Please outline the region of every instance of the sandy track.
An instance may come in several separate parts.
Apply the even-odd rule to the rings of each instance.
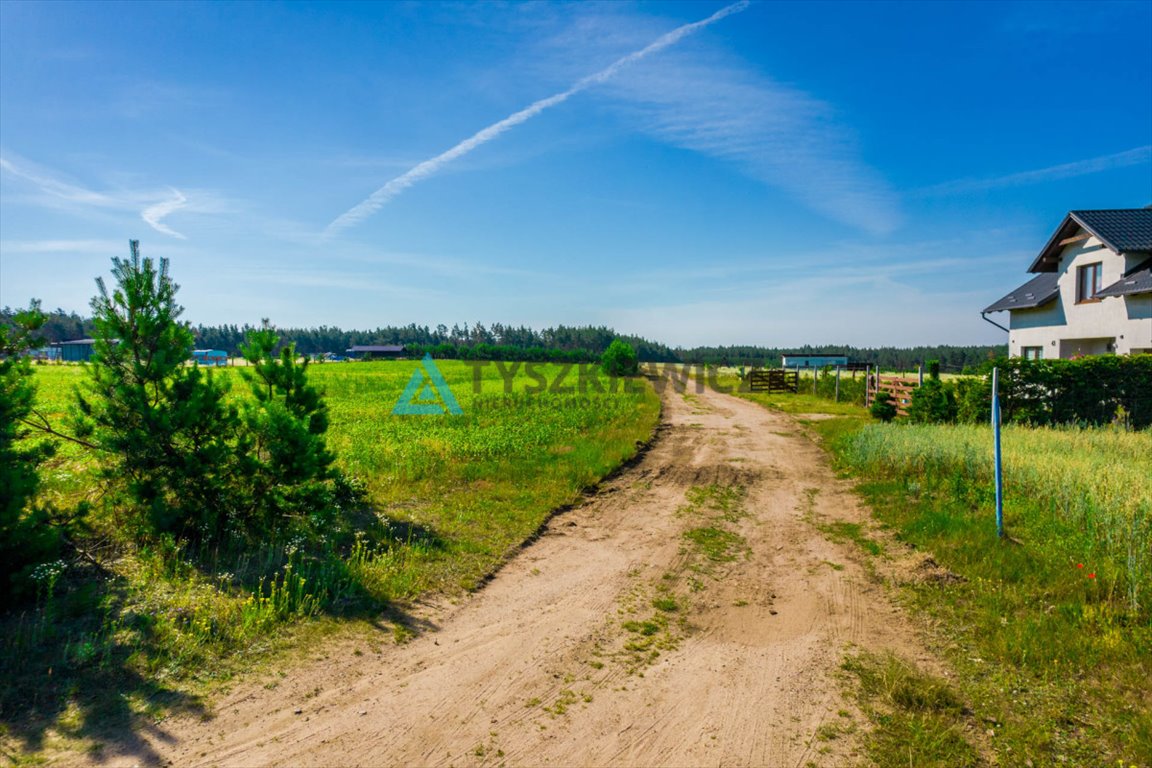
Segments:
[[[835,676],[846,647],[887,648],[918,656],[912,631],[880,587],[868,579],[849,546],[827,540],[810,521],[864,518],[848,486],[834,477],[823,454],[790,417],[714,391],[684,395],[668,390],[660,437],[640,462],[611,481],[590,501],[553,519],[542,538],[518,554],[485,588],[456,605],[425,606],[423,616],[432,627],[404,645],[384,644],[374,652],[362,641],[329,649],[326,659],[302,663],[270,690],[258,680],[241,686],[216,705],[216,717],[204,722],[176,717],[143,736],[155,752],[111,755],[113,763],[168,761],[178,765],[404,766],[463,765],[791,766],[844,764],[850,756],[851,740],[817,741],[815,730],[854,708],[843,700]],[[685,507],[688,489],[713,485],[744,488],[743,512],[724,525],[745,538],[747,549],[731,563],[701,560],[682,532],[709,522]],[[653,659],[627,649],[627,644],[643,637],[623,624],[657,615],[651,599],[673,593],[681,607],[655,638],[661,653]]]

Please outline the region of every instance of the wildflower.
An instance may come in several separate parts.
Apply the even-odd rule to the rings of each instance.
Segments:
[[[1081,563],[1077,563],[1076,566],[1076,568],[1081,569],[1085,566]]]
[[[33,580],[39,583],[48,582],[53,585],[66,568],[67,564],[61,560],[57,560],[52,562],[44,563],[37,565],[30,575]]]
[[[1095,579],[1095,573],[1089,573],[1088,576],[1089,579]]]

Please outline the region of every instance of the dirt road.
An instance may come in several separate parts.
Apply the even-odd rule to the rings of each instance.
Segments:
[[[326,657],[291,670],[274,687],[264,678],[242,686],[217,705],[212,720],[173,719],[144,735],[158,756],[177,765],[408,766],[456,765],[667,766],[744,765],[766,766],[841,765],[851,759],[852,738],[816,739],[816,730],[853,712],[834,677],[848,645],[919,655],[909,625],[857,562],[852,544],[829,541],[813,522],[864,518],[845,482],[835,479],[823,454],[792,418],[717,392],[667,393],[660,436],[642,460],[610,482],[590,501],[553,519],[543,537],[525,549],[485,587],[459,604],[423,607],[431,628],[399,646],[382,634],[378,648],[359,641],[326,651]],[[121,754],[109,762],[133,762],[142,756]]]

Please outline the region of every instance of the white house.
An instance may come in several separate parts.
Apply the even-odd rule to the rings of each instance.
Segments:
[[[1028,270],[1037,276],[982,311],[981,315],[1003,311],[1009,311],[1009,356],[1031,358],[1069,358],[1082,355],[1152,353],[1152,206],[1139,209],[1087,210],[1069,212]]]

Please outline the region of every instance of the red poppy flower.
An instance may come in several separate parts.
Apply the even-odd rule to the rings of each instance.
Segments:
[[[1077,563],[1076,566],[1078,569],[1082,569],[1084,567],[1082,563]]]
[[[1088,576],[1088,578],[1093,579],[1095,579],[1095,573],[1089,573]]]

